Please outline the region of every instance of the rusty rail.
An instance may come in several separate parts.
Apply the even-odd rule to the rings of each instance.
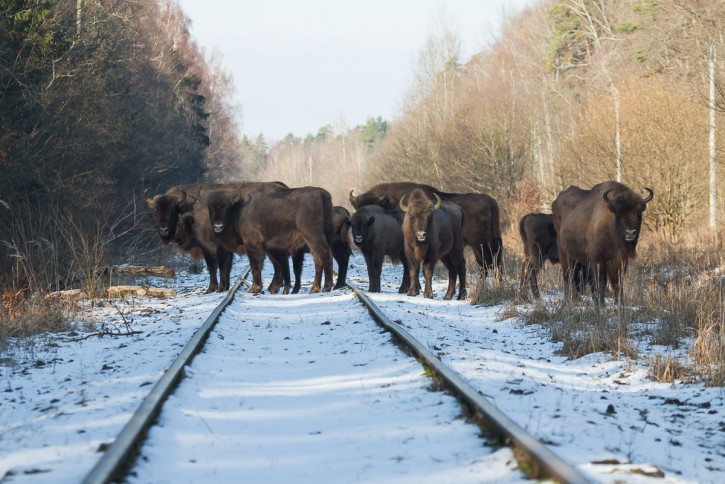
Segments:
[[[184,369],[201,349],[209,334],[217,322],[221,313],[232,301],[241,284],[250,285],[244,278],[248,276],[249,268],[242,277],[232,286],[223,300],[214,310],[204,323],[195,333],[148,395],[144,399],[139,407],[114,441],[107,449],[102,457],[91,470],[82,482],[86,484],[104,484],[119,479],[124,471],[132,464],[134,454],[139,448],[149,429],[153,424],[167,398],[178,384],[184,375]]]
[[[347,285],[353,290],[360,300],[368,309],[377,323],[392,333],[426,365],[434,371],[445,383],[447,387],[457,398],[468,406],[486,424],[488,429],[505,440],[511,442],[516,450],[523,453],[543,471],[539,477],[549,477],[561,482],[574,484],[596,482],[592,477],[585,474],[558,456],[533,436],[529,434],[499,410],[484,397],[453,371],[402,327],[389,319],[363,290],[348,280]]]

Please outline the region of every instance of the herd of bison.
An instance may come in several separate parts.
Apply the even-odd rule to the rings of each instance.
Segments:
[[[415,297],[420,293],[420,272],[422,264],[425,284],[424,297],[433,298],[431,280],[436,263],[439,259],[448,270],[449,284],[444,299],[452,299],[458,282],[458,299],[466,298],[466,267],[463,247],[470,246],[485,277],[492,269],[502,273],[502,244],[499,208],[494,198],[482,193],[446,193],[431,186],[409,182],[381,183],[356,196],[352,190],[348,198],[355,211],[352,215],[346,208],[332,205],[330,192],[318,187],[291,188],[280,182],[241,182],[223,184],[201,183],[172,188],[162,194],[146,198],[162,242],[173,242],[196,257],[204,256],[210,276],[208,292],[229,290],[233,254],[247,254],[253,278],[250,293],[263,292],[261,272],[265,257],[274,265],[274,275],[267,289],[271,292],[298,293],[304,255],[309,252],[314,260],[315,276],[311,293],[333,290],[333,258],[337,263],[338,275],[334,288],[341,288],[345,282],[349,258],[352,253],[349,233],[366,260],[370,292],[379,292],[382,266],[385,256],[403,265],[403,276],[399,291]],[[567,297],[579,296],[589,286],[596,301],[603,305],[607,282],[612,285],[615,303],[622,295],[621,274],[635,253],[644,209],[653,196],[652,190],[644,197],[618,182],[606,181],[587,190],[572,186],[561,192],[552,204],[552,214],[533,213],[522,216],[519,226],[524,252],[520,283],[520,295],[539,297],[537,274],[544,262],[561,263]],[[293,287],[288,262],[291,255],[295,279]]]

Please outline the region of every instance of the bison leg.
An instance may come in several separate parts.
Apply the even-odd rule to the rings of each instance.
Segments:
[[[420,272],[420,267],[418,263],[412,264],[409,260],[409,275],[410,283],[409,288],[407,294],[409,296],[417,296],[420,292],[419,282]]]
[[[614,302],[616,304],[623,302],[623,286],[621,282],[622,275],[622,271],[620,267],[616,267],[613,263],[607,267],[606,273],[612,286]]]
[[[567,257],[562,257],[561,261],[563,277],[565,298],[568,300],[574,300],[578,299],[581,293],[581,270],[576,263],[572,261]]]
[[[220,247],[217,250],[217,258],[219,266],[220,280],[220,285],[217,290],[220,292],[228,291],[230,287],[230,277],[233,259],[233,253]]]
[[[301,285],[301,276],[305,253],[305,249],[300,249],[294,253],[292,257],[293,265],[293,270],[295,278],[294,286],[292,290],[292,294],[296,294],[299,292]]]
[[[407,259],[403,253],[401,258],[401,262],[403,267],[403,273],[402,282],[400,287],[398,291],[401,294],[405,293],[409,290],[410,286],[410,281],[409,264]]]
[[[341,243],[337,243],[332,245],[333,257],[337,263],[338,269],[338,274],[337,281],[333,288],[334,289],[338,289],[346,285],[346,276],[348,268],[350,255],[348,251],[348,247]]]
[[[467,297],[466,274],[466,265],[464,255],[462,251],[460,254],[456,254],[455,258],[453,260],[459,280],[459,293],[457,299],[462,300]]]
[[[259,294],[263,292],[262,280],[261,273],[265,256],[265,252],[262,248],[256,247],[250,247],[248,244],[247,249],[247,253],[253,278],[252,285],[249,290],[250,293],[255,294]]]
[[[491,269],[496,268],[498,275],[498,281],[503,282],[504,273],[503,258],[503,241],[499,238],[494,238],[494,240],[489,243],[489,248],[492,258]]]
[[[322,290],[328,293],[332,288],[333,280],[332,257],[330,247],[324,239],[315,244],[307,243],[313,257],[315,265],[315,276],[310,294],[320,292],[323,272],[325,280]]]
[[[540,256],[529,264],[527,279],[527,284],[531,291],[532,295],[535,299],[540,299],[540,291],[538,285],[538,276],[540,269],[543,264]]]
[[[596,291],[592,290],[592,293],[598,305],[604,305],[605,301],[605,295],[607,283],[607,272],[603,264],[597,264],[595,270],[594,270]]]
[[[485,264],[483,255],[486,248],[482,245],[478,245],[478,247],[472,246],[473,251],[477,264],[482,271],[484,275],[484,281],[487,274],[487,265]]]
[[[274,274],[269,286],[268,287],[268,291],[273,294],[277,294],[279,291],[283,283],[285,278],[289,281],[289,267],[286,253],[274,250],[272,251],[268,251],[268,256],[274,268]]]
[[[455,292],[456,283],[457,275],[457,270],[450,257],[447,256],[441,259],[448,271],[448,288],[446,293],[444,297],[445,300],[450,300]],[[426,288],[428,287],[426,281]]]
[[[369,292],[381,292],[381,277],[383,258],[380,254],[371,254],[369,255],[365,255],[369,281]]]
[[[432,287],[432,278],[436,262],[434,259],[429,262],[423,264],[423,270],[425,285],[424,293],[424,297],[429,298],[433,298]],[[455,278],[454,283],[455,285]]]
[[[217,275],[218,265],[218,259],[216,255],[212,253],[205,249],[202,249],[202,253],[206,263],[209,274],[210,281],[207,290],[204,292],[207,293],[216,292],[219,286]]]
[[[531,268],[531,258],[527,255],[525,255],[522,264],[521,272],[520,276],[519,293],[519,297],[524,300],[528,300],[529,275]]]
[[[413,254],[408,252],[406,248],[406,257],[408,265],[409,282],[409,286],[407,294],[409,296],[417,296],[420,292],[419,282],[420,272],[420,261],[416,260]]]

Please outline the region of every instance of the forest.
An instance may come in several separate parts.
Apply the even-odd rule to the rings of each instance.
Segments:
[[[263,134],[241,136],[231,80],[218,59],[206,55],[189,35],[189,21],[174,0],[107,2],[96,0],[0,0],[0,245],[0,281],[4,312],[10,313],[29,296],[90,282],[103,266],[151,257],[160,248],[144,203],[144,193],[159,193],[176,185],[200,181],[279,180],[292,186],[317,185],[331,192],[334,203],[347,206],[348,193],[384,181],[410,180],[430,184],[446,191],[489,193],[501,206],[506,250],[514,255],[520,250],[516,226],[523,213],[551,210],[552,199],[569,185],[589,186],[606,179],[618,179],[641,193],[649,186],[656,194],[647,209],[641,252],[666,263],[687,252],[713,266],[720,260],[725,190],[722,167],[725,91],[724,3],[705,0],[543,0],[505,22],[500,36],[467,61],[461,59],[461,43],[454,30],[441,24],[420,49],[414,81],[405,95],[402,109],[394,119],[371,118],[354,128],[321,126],[317,133],[291,134],[269,146]]]

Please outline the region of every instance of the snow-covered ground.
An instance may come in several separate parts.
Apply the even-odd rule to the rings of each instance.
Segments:
[[[163,478],[154,477],[142,462],[136,466],[134,482],[238,482],[241,476],[228,471],[236,465],[257,472],[249,482],[321,481],[419,482],[424,475],[429,482],[521,480],[519,473],[502,477],[511,463],[506,451],[484,448],[445,394],[417,391],[428,384],[407,357],[387,344],[388,336],[366,323],[364,312],[346,289],[331,294],[283,296],[241,294],[210,338],[211,349],[197,356],[189,372],[213,384],[203,388],[182,385],[172,399],[178,411],[163,414],[141,455],[168,459]],[[551,445],[555,452],[603,482],[652,480],[637,472],[653,470],[644,464],[656,466],[669,482],[722,482],[725,477],[725,394],[723,389],[688,383],[662,384],[648,380],[648,353],[658,348],[641,347],[639,360],[613,359],[609,354],[595,354],[573,361],[555,354],[560,344],[550,342],[544,329],[512,319],[498,321],[502,307],[483,308],[463,302],[440,300],[446,281],[438,282],[435,300],[397,295],[402,270],[398,266],[385,268],[383,294],[373,295],[374,301],[519,424]],[[7,482],[79,482],[99,457],[99,448],[111,442],[146,393],[223,295],[203,295],[207,275],[180,275],[170,283],[180,294],[172,300],[137,298],[130,304],[96,308],[88,315],[122,331],[128,326],[142,334],[82,339],[88,326],[81,323],[75,332],[38,338],[31,347],[6,355],[0,371],[0,475]],[[389,409],[376,415],[398,422],[391,412],[416,415],[415,423],[394,427],[374,417],[376,409]],[[363,258],[356,254],[351,261],[350,278],[359,282],[366,274]],[[274,407],[291,398],[300,406],[293,416]],[[225,442],[237,447],[237,455],[215,453]],[[185,421],[183,434],[172,434],[171,423]],[[357,423],[343,417],[354,411],[366,416]],[[384,394],[395,405],[374,407]],[[439,438],[444,430],[451,433],[440,451]],[[319,309],[328,300],[335,299],[334,309]],[[199,391],[209,405],[197,408]],[[427,396],[413,403],[407,393]],[[380,444],[378,451],[366,450],[371,442]],[[332,312],[319,323],[319,311]],[[407,462],[420,472],[404,471]]]

